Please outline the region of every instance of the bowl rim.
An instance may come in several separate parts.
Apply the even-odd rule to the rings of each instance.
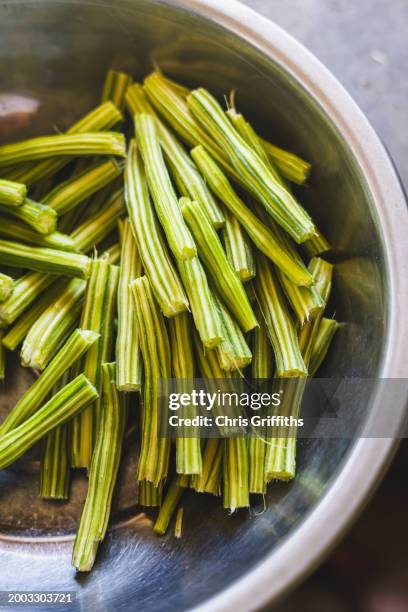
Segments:
[[[408,337],[408,325],[405,319],[408,308],[408,215],[406,199],[393,165],[378,136],[357,104],[332,73],[304,46],[279,26],[236,0],[166,0],[170,4],[194,13],[215,23],[241,38],[283,68],[302,86],[307,95],[315,100],[345,139],[366,181],[379,219],[385,250],[388,256],[386,263],[388,277],[389,295],[388,303],[389,319],[385,349],[380,369],[380,378],[408,378],[408,365],[405,348]],[[398,447],[397,433],[405,415],[406,397],[397,408],[395,414],[395,438],[357,439],[345,464],[318,504],[305,520],[287,539],[243,577],[233,582],[224,590],[194,608],[195,612],[228,612],[232,609],[255,610],[278,599],[313,571],[341,538],[359,515],[383,477]],[[378,400],[373,408],[374,415],[382,409]]]

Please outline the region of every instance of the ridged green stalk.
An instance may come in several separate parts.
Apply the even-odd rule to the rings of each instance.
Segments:
[[[74,545],[72,563],[75,568],[80,571],[90,571],[94,564],[99,543],[104,539],[108,525],[113,493],[115,486],[121,457],[126,419],[126,408],[123,398],[116,389],[115,380],[115,363],[104,363],[102,367],[102,385],[101,412],[95,446],[89,471],[89,482],[87,495]]]
[[[314,286],[310,288],[296,286],[279,270],[276,271],[281,285],[287,298],[301,327],[308,321],[324,310],[325,304],[319,293]]]
[[[110,69],[107,74],[105,79],[102,96],[102,102],[111,101],[120,111],[124,110],[125,95],[129,87],[132,83],[132,78],[126,73],[112,69]]]
[[[325,305],[328,303],[331,290],[333,274],[333,265],[320,258],[316,257],[309,262],[309,270],[313,275],[315,282],[316,291],[318,291]],[[324,312],[319,312],[314,318],[301,328],[299,335],[299,343],[306,365],[309,364],[322,317]]]
[[[205,89],[201,88],[193,91],[187,99],[188,106],[202,126],[217,140],[227,153],[233,166],[243,178],[247,186],[274,219],[281,226],[299,243],[303,242],[314,235],[315,227],[310,217],[284,186],[278,181],[259,155],[246,142],[232,125],[216,100]]]
[[[123,226],[123,232],[120,276],[118,290],[118,325],[116,347],[116,362],[117,388],[121,391],[135,391],[140,390],[142,382],[142,366],[134,302],[129,283],[141,276],[142,267],[140,258],[129,220],[125,219]]]
[[[0,381],[4,381],[5,377],[6,361],[6,350],[5,346],[2,342],[3,337],[4,333],[4,330],[0,329]]]
[[[224,169],[231,178],[236,172],[229,162],[226,153],[202,128],[190,111],[187,105],[186,100],[191,92],[188,88],[165,77],[158,72],[154,72],[145,79],[144,88],[155,107],[179,135],[188,145],[193,146],[200,144],[204,145],[217,161],[222,164]],[[303,184],[309,177],[311,165],[296,155],[273,145],[267,141],[260,139],[265,151],[282,175],[287,179],[298,184]],[[238,182],[240,182],[240,176],[236,175]]]
[[[91,260],[85,255],[43,247],[35,247],[15,242],[0,240],[0,264],[8,265],[12,267],[25,268],[35,271],[72,277],[88,278],[90,271],[90,266]]]
[[[191,486],[199,493],[208,493],[217,496],[221,496],[221,481],[223,457],[223,451],[224,441],[216,438],[211,438],[206,441],[202,460],[203,466],[201,475],[196,475],[192,477]]]
[[[225,222],[225,226],[222,232],[224,246],[227,257],[233,269],[239,277],[242,282],[244,283],[252,279],[256,273],[254,261],[250,244],[248,238],[236,217],[226,208],[224,211]]]
[[[54,386],[58,381],[69,369],[96,341],[100,335],[92,331],[76,329],[67,341],[61,348],[41,374],[31,386],[18,401],[0,427],[0,437],[18,426],[34,414],[43,403]]]
[[[169,459],[170,443],[169,438],[159,437],[159,419],[166,416],[159,409],[159,388],[160,380],[170,378],[171,371],[170,358],[170,346],[164,320],[154,299],[150,283],[146,277],[140,277],[131,284],[136,307],[136,313],[140,335],[140,342],[143,359],[144,369],[142,426],[142,435],[138,469],[138,480],[148,480],[156,486],[167,476]]]
[[[258,305],[257,304],[256,311],[259,322],[259,327],[254,331],[253,340],[253,355],[251,371],[251,378],[258,380],[264,380],[272,378],[274,367],[274,359],[272,346],[265,323]]]
[[[248,447],[246,438],[240,437],[236,438],[229,438],[225,441],[224,446],[223,475],[223,507],[234,513],[237,509],[249,507],[249,491],[248,474],[249,470],[248,465]]]
[[[93,216],[87,218],[72,232],[70,236],[79,251],[89,253],[99,243],[103,240],[115,229],[118,219],[125,215],[126,211],[123,199],[123,190],[121,189],[114,192],[104,204],[101,209],[95,212]]]
[[[37,272],[30,272],[15,281],[13,294],[7,300],[0,304],[0,320],[8,325],[14,322],[51,284],[55,282],[56,277],[52,275],[44,274]]]
[[[227,114],[232,119],[233,123],[242,136],[257,152],[269,167],[278,181],[290,191],[290,188],[279,173],[282,172],[283,176],[294,182],[301,184],[306,181],[310,173],[311,165],[293,154],[274,146],[260,138],[249,123],[245,121],[241,115],[232,110],[228,110]],[[315,234],[302,244],[307,253],[312,257],[330,250],[330,245],[317,227]],[[272,150],[276,155],[270,155]]]
[[[274,436],[269,439],[265,465],[266,480],[276,479],[283,480],[289,480],[295,477],[296,465],[296,427],[289,428],[285,427],[276,427]],[[320,311],[316,316],[305,324],[301,329],[299,335],[299,344],[305,364],[309,370],[309,376],[314,376],[326,353],[332,337],[336,330],[337,323],[329,324],[330,331],[327,338],[327,345],[319,353],[319,357],[313,365],[311,359],[315,349],[323,315]],[[309,262],[309,268],[315,280],[315,288],[320,294],[325,305],[329,300],[333,270],[333,266],[318,257]],[[286,383],[286,389],[282,397],[282,401],[279,412],[284,415],[298,418],[304,391],[304,382],[302,378]]]
[[[305,183],[309,177],[311,169],[311,164],[302,159],[297,155],[275,146],[269,142],[263,139],[260,139],[263,147],[268,156],[276,166],[283,176],[292,182],[301,185]]]
[[[129,221],[128,219],[119,219],[117,223],[118,234],[119,236],[119,241],[122,246],[123,242],[125,232],[125,228]]]
[[[200,258],[209,271],[212,279],[219,292],[231,311],[235,316],[244,331],[248,331],[257,326],[257,321],[242,283],[232,268],[228,260],[219,238],[206,215],[197,203],[186,198],[181,198],[180,205],[182,213],[196,240]]]
[[[172,361],[172,374],[174,378],[194,380],[195,376],[195,365],[192,341],[192,330],[190,324],[188,313],[183,313],[169,320],[171,357]],[[176,442],[176,472],[179,474],[200,474],[202,470],[202,463],[200,441],[200,437],[197,431],[195,436],[177,437]],[[195,414],[194,407],[191,412],[193,417]],[[187,416],[188,409],[184,412]]]
[[[144,269],[160,307],[165,316],[174,316],[183,311],[187,310],[188,302],[180,280],[171,261],[149,196],[142,160],[135,141],[133,139],[130,144],[125,175],[125,199],[130,221]]]
[[[207,145],[212,148],[217,146],[211,138],[191,114],[185,101],[157,72],[153,72],[144,81],[144,88],[151,102],[160,113],[172,127],[183,139],[188,145],[193,146],[199,142]]]
[[[80,207],[81,214],[79,216],[76,224],[81,223],[95,216],[106,204],[116,194],[123,192],[123,178],[120,176],[108,185],[95,194]]]
[[[307,369],[302,357],[294,323],[290,315],[277,279],[276,274],[264,256],[259,253],[256,261],[257,269],[257,275],[255,279],[255,288],[261,312],[266,324],[269,336],[273,346],[277,369],[276,374],[278,378],[293,377],[302,377],[307,376]]]
[[[160,77],[160,79],[166,86],[172,90],[178,95],[185,99],[187,98],[190,92],[189,88],[174,80],[166,76],[156,67],[157,72]]]
[[[187,260],[197,255],[197,250],[193,239],[180,211],[176,195],[173,188],[168,171],[165,164],[161,150],[158,132],[154,118],[150,115],[144,114],[135,115],[135,130],[138,144],[144,164],[146,178],[158,217],[165,233],[171,250],[176,258],[182,260]]]
[[[278,268],[277,272],[281,284],[295,314],[302,325],[317,313],[323,310],[324,304],[321,298],[314,287],[306,288],[297,286]],[[226,113],[242,137],[256,152],[268,167],[276,180],[281,184],[287,188],[287,187],[275,166],[266,153],[263,148],[260,140],[253,128],[244,118],[241,114],[237,113],[234,109],[230,109]],[[302,265],[302,261],[290,239],[275,223],[270,216],[266,215],[266,211],[262,210],[260,216],[263,222],[268,225],[280,242],[285,251],[289,253],[292,258]]]
[[[86,291],[80,323],[81,329],[88,329],[100,334],[100,338],[91,348],[77,366],[88,377],[98,390],[101,388],[101,364],[112,358],[114,330],[114,321],[116,313],[117,299],[117,291],[119,276],[119,269],[115,266],[110,265],[108,261],[99,259],[92,262],[92,270]],[[71,462],[73,467],[84,468],[89,468],[97,430],[100,408],[99,401],[95,406],[91,406],[78,417],[71,425]]]
[[[297,286],[281,269],[277,268],[277,273],[280,283],[291,306],[301,326],[324,310],[324,303],[314,285],[310,287]],[[258,209],[258,213],[263,222],[267,225],[274,234],[281,246],[289,256],[301,266],[304,265],[292,241],[274,221],[267,215],[265,211]]]
[[[54,356],[61,345],[77,325],[79,318],[86,286],[86,282],[80,279],[74,279],[70,281],[61,281],[59,294],[56,299],[42,314],[33,325],[25,338],[21,351],[21,361],[23,366],[34,368],[42,371]]]
[[[287,427],[283,426],[274,428],[273,433],[269,439],[265,463],[265,471],[267,480],[277,479],[286,481],[294,478],[296,470],[296,426]],[[309,370],[311,376],[315,375],[326,355],[333,337],[339,326],[338,322],[328,319],[322,319],[318,317],[318,332],[309,337],[304,349],[304,355],[311,354]],[[279,412],[284,416],[290,416],[298,418],[304,392],[305,384],[305,379],[280,381],[280,385],[284,384],[285,387]]]
[[[121,157],[126,157],[126,143],[123,135],[115,132],[96,132],[90,133],[56,135],[34,138],[16,143],[0,145],[0,167],[2,166],[34,160],[39,160],[55,156],[77,156],[100,155],[113,155]]]
[[[160,507],[162,502],[162,491],[163,487],[161,482],[156,488],[151,482],[144,480],[138,482],[138,505],[145,507]]]
[[[155,523],[153,529],[158,535],[164,535],[168,528],[170,521],[176,510],[179,502],[183,493],[184,489],[178,485],[177,478],[174,478],[171,483],[167,491],[165,496]]]
[[[248,447],[246,438],[242,436],[236,437],[227,437],[223,442],[223,502],[224,508],[228,508],[232,512],[241,507],[249,507],[248,456]],[[200,347],[196,343],[197,355],[200,367],[201,375],[210,380],[231,378],[231,373],[222,370],[213,351],[207,351],[205,355]],[[204,454],[203,474],[204,474],[205,454]]]
[[[331,246],[325,237],[321,233],[318,229],[315,236],[304,242],[302,246],[303,246],[309,256],[312,257],[320,255],[327,252],[327,251],[331,250]]]
[[[143,90],[143,87],[139,84],[134,84],[128,92],[127,101],[128,110],[133,114],[142,113],[146,113],[154,116],[159,134],[160,142],[163,148],[166,160],[171,170],[171,173],[181,194],[190,197],[198,202],[202,208],[206,211],[213,226],[217,229],[224,226],[225,220],[223,213],[212,195],[194,163],[179,141],[174,135],[163,123],[159,118],[156,112],[147,99]]]
[[[67,132],[67,134],[78,134],[108,130],[124,118],[112,102],[107,102],[98,106],[87,114],[72,126]],[[31,162],[18,166],[15,175],[15,179],[30,186],[43,179],[48,178],[54,175],[71,161],[73,157],[55,158],[47,159],[40,162]]]
[[[43,198],[43,202],[54,210],[61,216],[76,207],[89,197],[110,183],[121,174],[122,170],[120,166],[115,159],[111,158],[106,161],[98,162],[85,170],[62,183],[58,184],[52,191]]]
[[[248,443],[249,467],[249,492],[252,494],[262,494],[266,493],[265,465],[265,460],[267,447],[265,439],[267,430],[263,427],[258,427],[250,432]],[[259,327],[254,331],[253,344],[253,356],[251,376],[253,380],[266,380],[271,379],[273,371],[273,357],[272,346],[268,336],[265,324],[261,316],[258,307],[257,311],[259,323]]]
[[[326,306],[330,297],[333,274],[333,265],[319,257],[313,257],[309,263],[309,270],[312,274],[315,281],[315,288],[319,293]]]
[[[68,441],[69,425],[65,424],[49,432],[42,441],[42,449],[40,465],[40,473],[39,496],[44,499],[50,499],[65,500],[69,498],[70,473],[70,467],[68,451]],[[52,395],[56,394],[69,382],[70,376],[70,372],[65,372],[62,376],[56,383],[52,391]]]
[[[40,472],[39,497],[45,499],[68,500],[69,498],[70,468],[68,450],[69,434],[68,425],[62,425],[48,433],[44,440],[41,459]]]
[[[316,374],[323,362],[326,356],[333,338],[340,326],[338,322],[332,319],[322,318],[315,339],[310,361],[310,371],[312,375]]]
[[[192,156],[213,192],[225,205],[238,220],[257,248],[276,264],[296,285],[309,286],[313,283],[313,279],[301,261],[286,250],[280,239],[279,235],[264,224],[246,205],[233,189],[228,179],[219,167],[203,147],[199,146],[190,151]]]
[[[15,429],[0,438],[0,469],[3,469],[12,463],[28,450],[32,446],[53,429],[65,423],[91,403],[98,397],[97,391],[84,375],[80,375],[62,389],[25,422]]]
[[[0,302],[6,301],[11,295],[13,291],[14,287],[14,279],[6,274],[0,273]]]
[[[0,179],[0,204],[9,207],[17,207],[23,204],[25,200],[27,193],[27,188],[25,184],[19,183],[14,181],[10,181],[5,179]]]
[[[157,72],[153,72],[144,81],[144,89],[150,101],[160,114],[186,144],[190,146],[203,145],[222,166],[229,176],[239,181],[240,177],[228,160],[226,153],[222,149],[217,141],[212,138],[208,134],[201,126],[189,109],[185,97],[170,84],[167,79]]]
[[[237,112],[234,107],[225,112],[234,126],[240,134],[243,139],[255,150],[258,155],[264,162],[272,173],[275,179],[287,189],[292,194],[291,188],[281,174],[280,171],[273,160],[268,154],[263,146],[261,138],[257,134],[249,122],[246,121],[242,114]]]
[[[109,280],[106,293],[105,308],[105,313],[101,331],[101,354],[102,364],[107,362],[115,356],[115,342],[116,330],[117,308],[117,299],[120,270],[119,266],[110,265],[110,269]],[[95,436],[99,426],[100,407],[97,402],[95,413],[95,419],[94,434]],[[115,373],[116,371],[116,363],[115,365]]]
[[[180,506],[177,510],[175,522],[174,534],[175,538],[180,539],[182,536],[183,521],[184,513],[184,508]]]
[[[296,455],[297,441],[296,437],[297,431],[296,426],[274,426],[268,434],[267,447],[265,462],[265,478],[267,482],[274,480],[288,481],[294,478],[296,473]],[[279,408],[279,415],[298,418],[305,386],[305,379],[299,378],[298,379],[284,380],[277,381],[279,391],[283,391]],[[299,345],[304,362],[309,371],[309,376],[313,375],[309,368],[311,351],[314,343],[314,332],[309,334],[307,330],[313,330],[315,325],[321,318],[322,314],[320,312],[302,327],[299,336]],[[305,338],[304,343],[301,338]]]
[[[223,335],[222,325],[220,317],[214,297],[213,292],[209,286],[206,274],[198,256],[189,260],[178,262],[179,271],[188,295],[191,310],[196,328],[205,347],[212,348],[216,347],[222,341]]]
[[[52,284],[52,287],[42,293],[33,304],[31,307],[27,308],[15,322],[7,331],[3,338],[3,343],[6,348],[10,350],[15,350],[23,341],[31,328],[44,312],[57,299],[60,288],[59,282]]]
[[[2,218],[0,216],[0,235],[1,237],[29,244],[34,246],[45,247],[62,251],[76,252],[76,246],[71,237],[58,231],[54,231],[47,235],[41,234],[27,227],[24,223],[17,220]]]
[[[234,108],[229,108],[226,112],[226,114],[240,135],[262,160],[266,164],[276,180],[285,187],[290,193],[290,189],[284,181],[275,165],[268,156],[263,147],[259,138],[249,122],[246,121],[242,114],[237,112]]]
[[[220,315],[222,326],[223,341],[215,348],[221,369],[228,372],[241,371],[252,362],[252,353],[238,324],[232,317],[220,299],[215,294],[216,305]]]
[[[123,180],[119,177],[112,181],[89,198],[85,200],[78,206],[71,209],[65,214],[60,217],[59,222],[59,228],[66,233],[71,233],[78,226],[96,215],[105,205],[110,198],[117,192],[123,189]],[[83,158],[76,162],[75,168],[79,170],[76,174],[75,169],[71,176],[73,177],[78,175],[83,165],[81,162],[88,161],[87,158]],[[89,161],[86,167],[89,167]]]
[[[233,391],[233,383],[230,382],[234,375],[230,372],[223,371],[220,366],[218,358],[215,350],[205,350],[199,340],[196,334],[194,335],[195,349],[198,365],[198,369],[201,377],[207,379],[207,387],[211,392],[216,393],[219,391],[219,385],[223,384],[223,390]],[[216,417],[223,414],[223,411],[217,402],[216,402],[211,410]],[[227,437],[229,432],[228,427],[219,425],[218,430],[222,437]]]
[[[301,326],[315,316],[323,311],[325,305],[323,300],[314,286],[306,287],[298,286],[291,281],[280,269],[277,269],[277,273],[280,283],[289,302]],[[301,265],[304,265],[292,241],[275,223],[271,218],[268,219],[264,211],[259,211],[262,219],[270,228],[274,232],[280,243],[287,253]]]
[[[56,230],[57,218],[57,213],[53,209],[46,205],[41,204],[27,198],[22,205],[14,207],[8,207],[0,204],[0,213],[8,214],[24,222],[37,232],[46,235],[50,234]]]
[[[265,462],[265,477],[267,482],[274,480],[289,481],[295,477],[296,469],[296,441],[297,428],[294,424],[273,427],[267,441],[267,448]],[[279,380],[279,389],[283,391],[281,395],[281,403],[278,410],[278,414],[284,417],[294,418],[298,419],[305,387],[306,383],[306,379],[298,379]]]

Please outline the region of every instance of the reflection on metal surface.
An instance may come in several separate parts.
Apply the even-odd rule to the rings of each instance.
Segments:
[[[36,114],[40,105],[39,101],[33,98],[21,95],[10,93],[0,93],[0,138],[20,137],[19,133],[31,123],[35,114]]]

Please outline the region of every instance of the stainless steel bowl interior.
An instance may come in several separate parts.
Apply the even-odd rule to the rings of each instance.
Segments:
[[[222,8],[211,2],[161,2],[134,0],[1,1],[0,6],[0,49],[1,93],[18,95],[27,109],[11,127],[6,137],[12,139],[64,129],[96,103],[108,67],[126,69],[138,78],[149,72],[153,60],[170,75],[192,85],[206,85],[221,97],[235,87],[239,108],[274,142],[290,148],[314,163],[311,184],[300,195],[332,243],[337,266],[333,304],[337,319],[346,323],[337,336],[323,375],[374,377],[380,375],[405,376],[395,335],[407,291],[402,271],[396,272],[396,259],[402,255],[394,239],[407,225],[402,197],[383,150],[366,122],[335,80],[303,48],[271,24],[235,3],[226,2]],[[76,577],[70,566],[72,537],[86,490],[85,478],[78,475],[73,486],[73,500],[67,504],[38,502],[36,464],[27,460],[0,474],[1,511],[0,516],[1,589],[76,590],[76,610],[180,610],[206,603],[210,597],[219,596],[207,606],[214,609],[248,609],[282,593],[308,569],[341,532],[380,473],[393,446],[390,441],[355,443],[349,440],[309,440],[298,445],[298,478],[289,485],[272,485],[265,509],[261,500],[253,510],[226,517],[218,500],[188,497],[185,504],[185,527],[182,539],[177,542],[171,534],[160,540],[151,533],[152,515],[135,507],[134,454],[130,435],[130,447],[116,497],[112,528],[100,552],[97,564],[91,575]],[[30,375],[14,365],[11,379],[0,394],[0,410],[7,410]],[[387,212],[384,199],[385,189],[393,195],[394,219]],[[355,487],[352,502],[343,497],[352,483]],[[321,539],[313,538],[321,517]],[[398,285],[399,303],[389,298]],[[366,480],[355,465],[366,466]]]

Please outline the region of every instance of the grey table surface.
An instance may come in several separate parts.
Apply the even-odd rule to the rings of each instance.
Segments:
[[[408,59],[408,0],[301,0],[243,0],[243,3],[277,23],[301,42],[327,66],[346,88],[365,113],[383,141],[394,160],[406,189],[408,188],[408,77],[407,67]]]

